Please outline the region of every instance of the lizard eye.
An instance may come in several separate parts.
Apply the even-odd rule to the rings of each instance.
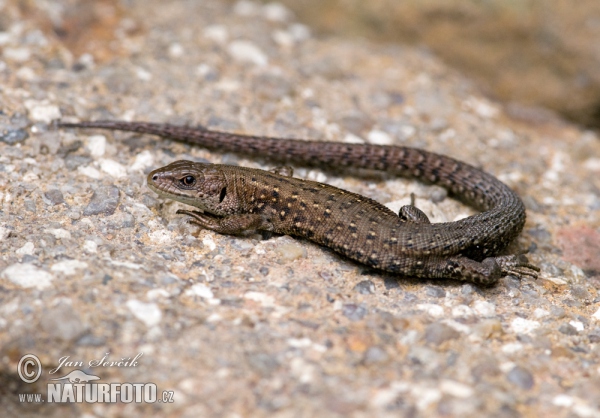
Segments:
[[[180,179],[180,183],[184,186],[189,187],[193,186],[195,184],[196,180],[194,176],[189,175]]]

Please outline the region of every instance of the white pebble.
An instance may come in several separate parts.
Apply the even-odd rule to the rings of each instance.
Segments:
[[[216,249],[216,245],[211,235],[205,235],[202,240],[203,245],[209,249],[209,251],[212,251]]]
[[[53,279],[52,274],[33,265],[29,264],[13,264],[5,269],[0,275],[0,277],[4,278],[15,284],[24,288],[36,288],[40,290],[44,289],[50,286]]]
[[[309,38],[310,38],[311,32],[310,34],[310,29],[305,25],[297,23],[295,23],[290,26],[288,30],[290,34],[294,37],[296,41],[303,41]]]
[[[440,387],[441,391],[445,393],[455,397],[464,399],[469,398],[473,395],[473,389],[465,384],[456,381],[450,380],[442,380]]]
[[[96,169],[92,167],[88,166],[79,166],[77,170],[80,174],[84,175],[87,177],[98,180],[98,179],[102,178],[102,174]]]
[[[239,0],[234,6],[233,10],[235,14],[242,16],[253,16],[258,14],[259,9],[259,5],[251,1],[245,0]]]
[[[8,48],[4,48],[3,53],[4,58],[11,61],[20,62],[25,62],[31,57],[31,53],[30,49],[22,47],[16,48],[6,47]]]
[[[107,159],[100,160],[100,169],[114,178],[121,178],[126,176],[127,174],[126,168],[121,164],[113,160]]]
[[[201,283],[197,283],[190,287],[185,293],[186,295],[193,296],[198,296],[207,299],[211,299],[215,296],[214,295],[211,289],[207,286]]]
[[[232,58],[240,62],[252,63],[259,66],[265,66],[268,62],[267,56],[260,48],[250,41],[244,40],[235,40],[230,43],[228,47],[228,52]]]
[[[204,28],[203,33],[204,37],[217,43],[222,44],[226,43],[229,38],[229,34],[227,28],[223,25],[214,24],[216,25],[211,25]]]
[[[440,306],[435,304],[418,304],[416,308],[424,311],[431,316],[436,318],[444,316],[444,311],[443,307]]]
[[[174,43],[169,46],[168,51],[169,56],[173,58],[178,58],[184,55],[184,49],[182,45],[178,43]]]
[[[28,242],[14,252],[18,255],[33,255],[35,248],[34,244],[32,242]]]
[[[501,349],[503,353],[508,354],[513,354],[521,352],[523,349],[523,344],[522,344],[518,342],[514,342],[512,343],[508,343],[502,346]]]
[[[61,118],[60,110],[58,106],[49,104],[50,102],[46,101],[26,100],[24,104],[29,111],[29,115],[32,120],[47,123],[49,123],[53,120]]]
[[[347,143],[354,143],[363,144],[365,141],[363,139],[356,135],[349,133],[347,134],[346,134],[342,141],[342,142]]]
[[[385,132],[380,130],[373,130],[369,132],[368,137],[368,142],[373,144],[380,145],[390,145],[394,142],[391,136]]]
[[[97,249],[98,247],[97,243],[91,240],[86,240],[84,243],[83,247],[84,251],[85,251],[92,254],[95,253],[97,253]]]
[[[160,288],[156,289],[152,289],[150,290],[146,293],[146,297],[150,300],[154,300],[168,298],[170,295],[168,291],[164,289]]]
[[[93,157],[100,157],[105,154],[106,146],[106,137],[103,135],[92,135],[87,138],[87,147]]]
[[[6,238],[7,238],[10,233],[10,231],[8,228],[4,227],[0,227],[0,241],[5,239]],[[0,201],[2,200],[0,197]]]
[[[258,302],[263,306],[268,307],[273,306],[274,304],[274,298],[271,296],[261,292],[251,291],[249,291],[244,294],[244,298]]]
[[[34,70],[29,67],[24,66],[17,70],[15,74],[19,80],[31,82],[35,81],[38,79],[37,75]]]
[[[510,326],[512,331],[517,334],[526,334],[530,333],[541,326],[540,322],[536,321],[529,320],[522,318],[517,317],[512,321]]]
[[[73,275],[80,269],[85,269],[88,267],[88,263],[77,260],[66,260],[56,263],[51,266],[51,271],[61,273],[65,275]]]
[[[473,315],[473,310],[469,307],[467,305],[461,304],[452,308],[452,316],[455,317],[468,317]]]
[[[148,236],[153,243],[160,244],[167,244],[171,242],[172,240],[170,233],[167,231],[161,229],[149,233]]]
[[[288,20],[293,14],[283,5],[279,3],[270,3],[263,6],[262,11],[263,15],[267,20],[277,22],[284,22]]]
[[[127,301],[126,305],[134,316],[139,320],[143,322],[147,327],[151,327],[159,324],[162,318],[162,313],[160,309],[157,304],[153,303],[145,303],[135,299]]]
[[[584,324],[580,321],[573,320],[568,323],[573,326],[576,330],[580,332],[584,330]]]
[[[135,73],[138,79],[142,81],[148,81],[152,80],[152,73],[144,68],[138,67],[135,69]]]
[[[600,307],[592,316],[592,318],[596,320],[596,321],[600,321]]]
[[[11,38],[11,34],[8,32],[0,32],[0,46],[4,45],[10,42]]]
[[[573,397],[566,395],[562,394],[555,397],[552,402],[555,406],[570,407],[573,405],[574,401]]]
[[[487,301],[477,301],[473,304],[473,308],[476,313],[481,317],[491,317],[495,315],[496,311],[495,305]]]
[[[288,32],[281,30],[277,30],[273,32],[272,37],[275,42],[279,45],[286,48],[292,47],[295,41],[294,37]]]
[[[71,235],[70,232],[64,229],[60,228],[55,228],[57,229],[46,229],[45,232],[52,234],[55,238],[60,239],[71,239]]]
[[[142,171],[146,168],[154,165],[154,156],[149,150],[145,150],[137,154],[133,163],[130,168],[130,171]]]

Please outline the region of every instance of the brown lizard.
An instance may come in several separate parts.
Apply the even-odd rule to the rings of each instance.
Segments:
[[[234,134],[205,129],[143,122],[96,121],[76,123],[59,123],[59,127],[84,128],[98,128],[152,134],[217,150],[248,154],[280,161],[292,161],[314,166],[374,169],[443,186],[453,195],[483,212],[454,222],[432,224],[424,213],[412,205],[403,206],[398,216],[388,208],[369,198],[324,184],[292,177],[292,170],[288,167],[280,167],[270,171],[233,166],[178,161],[153,171],[148,176],[148,186],[160,195],[197,207],[202,211],[177,211],[191,217],[191,222],[220,233],[239,234],[249,231],[263,230],[302,237],[326,246],[354,260],[384,271],[423,278],[448,278],[490,285],[505,275],[537,277],[538,268],[530,264],[523,255],[499,255],[521,231],[525,222],[525,207],[514,191],[493,176],[466,163],[441,155],[413,148],[403,147],[296,140]]]

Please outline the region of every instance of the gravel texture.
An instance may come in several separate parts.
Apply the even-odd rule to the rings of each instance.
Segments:
[[[480,94],[464,77],[449,70],[425,50],[316,37],[281,5],[249,2],[163,1],[99,2],[67,7],[67,2],[44,2],[24,8],[11,0],[0,2],[0,184],[0,407],[5,416],[223,416],[358,416],[508,416],[600,417],[600,142],[596,134],[553,119],[535,125],[509,119],[501,106]],[[232,237],[197,229],[174,212],[183,205],[161,200],[144,185],[147,172],[180,158],[267,168],[269,163],[134,134],[55,129],[52,120],[79,120],[103,118],[195,124],[239,132],[311,139],[411,145],[446,154],[485,168],[521,194],[528,209],[528,223],[513,249],[530,251],[530,260],[543,269],[539,280],[505,278],[494,288],[481,288],[469,284],[400,278],[370,270],[309,242],[281,236]],[[323,181],[374,198],[396,210],[415,195],[417,204],[435,222],[449,221],[473,213],[437,188],[399,179],[296,167],[295,176]],[[20,401],[19,394],[46,394],[49,384],[77,369],[106,383],[151,383],[173,394],[173,403],[57,403]],[[44,366],[41,378],[26,384],[18,375],[19,359],[34,353]]]

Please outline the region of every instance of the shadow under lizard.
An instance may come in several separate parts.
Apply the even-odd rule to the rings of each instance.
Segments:
[[[153,171],[148,176],[148,186],[159,195],[197,207],[202,211],[181,210],[177,213],[189,215],[192,222],[204,228],[226,234],[240,234],[250,231],[262,230],[302,237],[328,247],[345,256],[377,269],[408,276],[462,280],[487,285],[493,284],[506,275],[537,277],[538,268],[530,264],[524,255],[499,255],[522,230],[526,217],[524,204],[514,191],[493,176],[468,164],[449,157],[409,147],[310,141],[235,134],[193,127],[141,122],[92,121],[77,123],[58,123],[62,128],[95,128],[151,134],[223,152],[235,152],[283,162],[293,162],[313,166],[378,170],[403,177],[414,178],[444,187],[454,196],[483,212],[458,221],[432,224],[424,213],[412,205],[403,206],[398,216],[385,206],[369,198],[321,183],[294,178],[290,167],[281,167],[268,171],[234,166],[178,161]]]

